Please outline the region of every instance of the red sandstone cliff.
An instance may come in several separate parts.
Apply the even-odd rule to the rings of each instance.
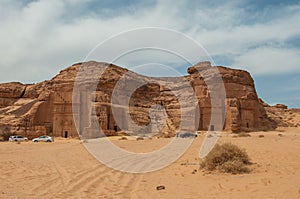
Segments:
[[[75,77],[82,64],[81,63],[73,65],[62,71],[56,76],[50,80],[35,84],[26,85],[19,83],[10,83],[0,84],[0,124],[2,133],[9,132],[17,134],[22,134],[31,137],[43,134],[51,134],[57,136],[70,136],[77,137],[77,132],[74,123],[72,105],[72,94]],[[182,78],[189,82],[195,92],[201,112],[197,118],[189,118],[186,120],[196,120],[199,125],[198,130],[207,130],[212,127],[210,122],[211,114],[211,106],[210,92],[202,75],[199,71],[205,71],[205,74],[213,76],[211,72],[213,68],[217,68],[223,81],[226,94],[226,97],[223,102],[225,107],[224,130],[237,132],[242,131],[271,130],[270,129],[276,128],[277,122],[269,118],[262,103],[258,98],[252,77],[248,72],[241,70],[236,70],[220,66],[212,67],[209,62],[203,62],[191,67],[188,70],[189,75]],[[172,136],[178,128],[181,114],[180,110],[180,104],[175,95],[181,95],[183,99],[188,102],[192,100],[188,96],[184,85],[175,78],[162,78],[158,80],[162,85],[158,83],[151,83],[143,86],[134,91],[130,99],[128,109],[130,116],[136,124],[141,126],[146,125],[150,122],[149,111],[152,106],[156,104],[162,105],[165,109],[167,114],[167,120],[161,133],[167,136]],[[80,117],[80,109],[84,110],[89,107],[84,104],[91,103],[95,106],[94,120],[97,120],[106,134],[111,135],[115,134],[115,130],[119,130],[112,115],[111,104],[110,105],[112,93],[118,81],[126,72],[127,78],[122,86],[122,90],[128,90],[135,84],[149,79],[148,77],[142,76],[122,68],[110,64],[94,62],[86,63],[92,67],[105,68],[92,98],[87,98],[79,103],[78,117]],[[91,122],[91,118],[81,118],[82,122],[79,127],[80,131],[88,131]],[[124,128],[129,128],[127,122],[128,118],[124,115],[122,122]],[[161,86],[170,81],[172,82],[172,91],[166,86]],[[87,78],[84,83],[85,86],[91,84]],[[92,74],[85,74],[93,78],[93,72],[89,71]],[[218,83],[212,87],[218,87]],[[80,97],[84,98],[84,94]]]

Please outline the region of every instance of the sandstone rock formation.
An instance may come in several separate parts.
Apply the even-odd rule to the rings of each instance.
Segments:
[[[197,124],[195,130],[215,130],[216,124],[211,123],[212,111],[212,101],[211,96],[212,92],[207,85],[208,80],[204,78],[205,74],[209,80],[215,77],[213,70],[218,70],[222,81],[215,84],[210,88],[217,89],[223,83],[225,90],[225,98],[220,97],[217,107],[222,107],[219,112],[224,115],[222,130],[237,132],[244,131],[269,130],[277,127],[268,117],[264,105],[257,95],[252,77],[248,72],[241,70],[236,70],[220,66],[212,67],[210,62],[201,62],[187,69],[189,75],[178,78],[162,78],[152,79],[111,64],[94,62],[88,62],[75,64],[62,71],[51,80],[35,84],[26,85],[19,83],[10,83],[0,84],[0,127],[6,131],[31,137],[46,134],[65,137],[78,137],[78,133],[75,127],[74,119],[78,121],[77,125],[80,135],[92,134],[93,126],[99,125],[106,135],[115,135],[117,131],[122,130],[138,134],[144,131],[151,133],[160,129],[159,134],[166,136],[173,136],[180,125],[180,121],[187,124]],[[80,80],[77,86],[82,88],[72,99],[75,77],[85,65],[88,70],[83,73],[85,77],[76,77]],[[199,114],[194,116],[190,113],[192,109],[184,104],[199,106]],[[93,81],[99,78],[98,69],[102,74],[97,85],[93,87]],[[196,102],[192,98],[188,86],[194,90]],[[116,122],[113,112],[115,108],[120,119]],[[162,109],[166,112],[161,112],[157,115],[154,110]],[[114,98],[111,104],[113,94],[117,94],[118,98]],[[124,101],[126,97],[130,99],[128,103]],[[143,128],[139,129],[137,127],[148,126],[147,129]],[[87,90],[92,90],[92,96]],[[151,126],[147,125],[155,120]],[[136,84],[141,86],[135,89]],[[131,96],[126,96],[131,92]],[[130,118],[134,123],[130,123]]]
[[[285,105],[280,104],[276,104],[278,105],[265,107],[268,117],[273,127],[300,127],[300,121],[299,123],[300,115],[300,109],[287,109],[289,108]]]

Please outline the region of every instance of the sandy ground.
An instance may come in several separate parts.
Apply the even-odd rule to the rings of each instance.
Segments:
[[[224,132],[219,142],[231,142],[245,148],[254,163],[252,167],[253,171],[249,174],[235,175],[216,173],[209,173],[199,170],[199,164],[198,153],[204,136],[197,137],[191,146],[183,156],[171,165],[158,171],[144,174],[132,174],[120,172],[109,168],[95,160],[87,151],[79,140],[58,139],[53,143],[40,143],[24,142],[20,144],[4,142],[0,143],[0,198],[157,198],[257,198],[300,198],[300,128],[288,128],[283,132],[259,132],[251,133],[251,137],[234,138]],[[142,152],[154,150],[163,146],[168,143],[171,139],[133,140],[120,140],[114,139],[113,142],[126,150]],[[165,190],[156,191],[158,185],[165,185]],[[265,137],[259,138],[262,133]],[[284,136],[278,136],[279,133]],[[193,173],[196,168],[197,172]]]

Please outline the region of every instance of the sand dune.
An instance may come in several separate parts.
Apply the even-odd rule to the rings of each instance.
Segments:
[[[0,144],[0,173],[0,198],[300,198],[300,128],[289,128],[283,130],[284,132],[259,132],[251,133],[251,137],[243,138],[235,138],[224,132],[219,142],[231,142],[246,149],[253,163],[251,167],[253,170],[250,174],[236,175],[217,173],[210,173],[199,170],[198,152],[203,140],[203,136],[198,137],[184,155],[171,165],[158,171],[144,174],[132,174],[120,172],[109,168],[94,159],[79,140],[68,140],[58,139],[53,143],[40,143],[24,142],[20,144],[4,142]],[[129,151],[145,152],[157,149],[168,143],[171,139],[157,139],[136,141],[132,140],[118,140],[114,139],[113,143]],[[158,185],[165,185],[165,190],[156,191]],[[262,133],[265,137],[259,138]],[[278,137],[279,133],[283,135]]]

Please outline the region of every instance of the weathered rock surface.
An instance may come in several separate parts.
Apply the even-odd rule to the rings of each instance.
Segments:
[[[18,82],[13,82],[9,83],[4,83],[0,85],[0,98],[21,98],[23,96],[26,86]]]
[[[288,109],[288,107],[286,105],[282,104],[277,104],[274,106],[273,107],[281,109]]]
[[[187,69],[189,75],[178,78],[174,77],[164,78],[151,78],[143,76],[111,64],[94,62],[88,62],[75,64],[62,71],[51,80],[29,85],[24,85],[20,83],[10,83],[0,84],[0,124],[2,131],[20,134],[30,137],[46,134],[58,136],[66,136],[78,137],[73,118],[80,121],[78,127],[81,134],[89,135],[93,133],[93,126],[99,125],[107,135],[114,135],[121,129],[135,134],[156,133],[165,136],[173,136],[178,130],[184,115],[184,123],[192,125],[194,123],[198,124],[196,130],[212,130],[218,126],[211,122],[212,106],[211,93],[218,90],[220,86],[224,85],[226,98],[220,98],[217,106],[224,107],[219,114],[224,114],[224,124],[221,129],[234,132],[245,131],[268,130],[276,128],[277,122],[269,118],[266,112],[267,105],[258,98],[252,77],[248,72],[241,70],[236,70],[219,66],[213,68],[209,62],[201,62]],[[75,96],[76,102],[72,97],[74,82],[80,69],[83,75],[77,76],[79,91]],[[216,76],[215,69],[219,71],[222,82],[216,82],[208,88],[207,83]],[[198,116],[192,118],[191,109],[199,105],[200,112]],[[119,117],[118,126],[113,115],[115,109]],[[94,80],[99,80],[97,85],[92,84]],[[92,95],[88,94],[87,90],[93,90]],[[186,104],[193,105],[194,107],[185,106]],[[126,96],[129,100],[126,105]],[[195,96],[190,95],[195,91]],[[111,97],[115,94],[119,97]],[[72,109],[72,101],[75,105]]]
[[[288,109],[288,107],[286,105],[278,104],[274,106],[270,106],[265,108],[269,119],[270,119],[271,123],[273,126],[274,127],[300,127],[300,109]]]

